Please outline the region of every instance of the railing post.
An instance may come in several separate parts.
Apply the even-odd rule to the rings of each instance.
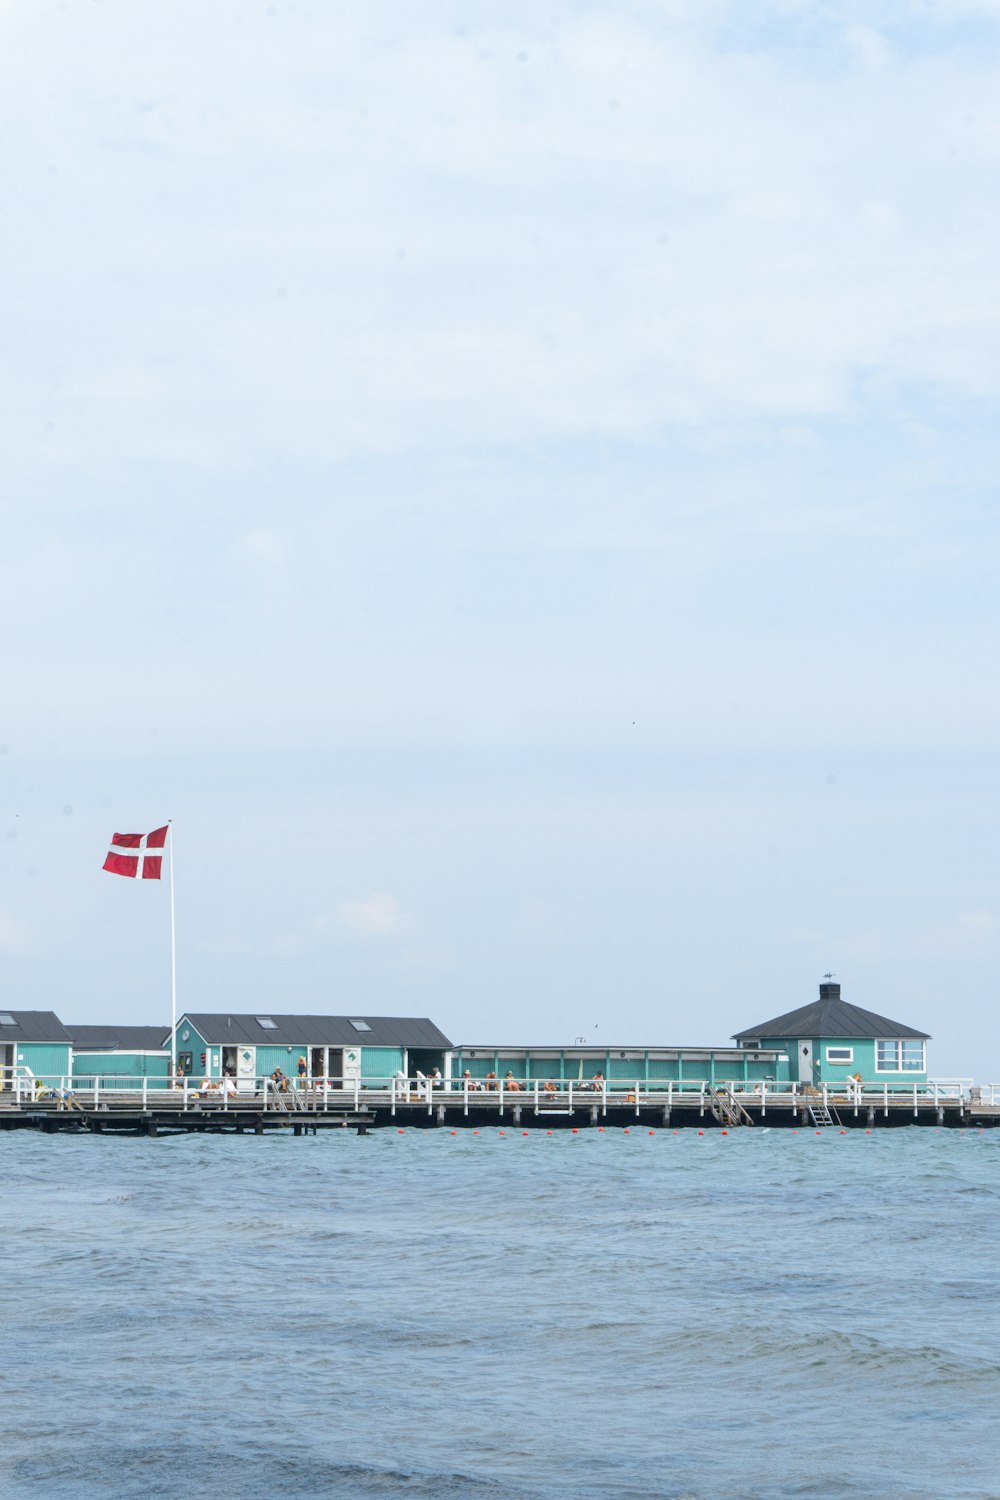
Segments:
[[[571,1078],[568,1082],[568,1104],[569,1110],[572,1114],[573,1106],[573,1081]]]
[[[700,1084],[699,1095],[699,1113],[701,1118],[704,1118],[705,1108],[705,1084],[703,1079]]]
[[[500,1118],[504,1113],[504,1079],[498,1079],[499,1111]]]
[[[761,1118],[763,1119],[766,1115],[767,1083],[766,1079],[761,1081]]]
[[[360,1077],[357,1073],[354,1078],[354,1107],[356,1113],[360,1108]]]
[[[391,1081],[391,1117],[395,1118],[396,1112],[397,1084],[397,1080],[394,1076]]]
[[[94,1107],[97,1108],[99,1100],[100,1088],[100,1075],[95,1073],[94,1084]]]
[[[828,1110],[829,1106],[828,1083],[824,1081],[822,1087],[822,1096],[824,1108]]]
[[[883,1088],[883,1095],[884,1117],[888,1119],[888,1085],[887,1081],[884,1081]]]
[[[917,1084],[914,1080],[913,1089],[913,1111],[915,1119],[918,1115],[918,1101]]]
[[[640,1114],[640,1087],[639,1080],[636,1080],[634,1086],[635,1112],[635,1116],[638,1118]]]
[[[467,1119],[469,1112],[469,1079],[462,1079],[463,1089],[463,1114]]]
[[[148,1077],[144,1075],[142,1079],[142,1104],[143,1110],[146,1110],[148,1106]]]

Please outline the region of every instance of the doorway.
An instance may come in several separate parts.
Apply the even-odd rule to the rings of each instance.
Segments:
[[[317,1083],[327,1082],[332,1087],[338,1088],[342,1086],[343,1066],[343,1052],[341,1048],[316,1046],[310,1049],[310,1076]]]
[[[811,1041],[798,1041],[798,1082],[803,1083],[813,1083],[813,1046]]]
[[[0,1044],[0,1088],[9,1089],[13,1086],[14,1044],[10,1043]]]
[[[256,1051],[255,1047],[225,1045],[221,1050],[222,1076],[235,1079],[238,1093],[254,1093],[256,1085]]]

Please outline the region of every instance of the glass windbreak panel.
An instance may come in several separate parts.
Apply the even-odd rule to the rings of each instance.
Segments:
[[[902,1071],[923,1071],[924,1065],[924,1046],[921,1040],[905,1040],[901,1043],[902,1059]]]
[[[882,1070],[898,1070],[898,1044],[894,1041],[876,1041],[876,1053],[877,1067]]]

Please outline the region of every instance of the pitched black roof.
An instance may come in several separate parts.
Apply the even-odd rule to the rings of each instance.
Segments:
[[[71,1039],[68,1033],[53,1011],[11,1011],[0,1006],[0,1042],[69,1043]],[[13,1025],[3,1022],[6,1017],[12,1017]]]
[[[81,1051],[153,1051],[166,1050],[169,1039],[169,1029],[163,1026],[95,1025],[82,1025],[68,1024],[65,1028],[72,1040],[75,1049]]]
[[[834,1038],[881,1039],[904,1038],[928,1039],[929,1034],[840,1000],[840,984],[820,984],[820,1000],[793,1010],[755,1027],[751,1027],[734,1034],[734,1040],[776,1038]]]
[[[216,1013],[186,1013],[186,1017],[209,1045],[289,1045],[295,1047],[315,1045],[396,1047],[450,1050],[452,1044],[430,1020],[425,1018],[400,1018],[364,1015],[344,1016],[279,1014],[262,1009],[252,1014]],[[360,1030],[351,1023],[356,1020],[365,1022],[368,1029]],[[265,1027],[260,1024],[261,1018],[273,1021],[274,1027]]]

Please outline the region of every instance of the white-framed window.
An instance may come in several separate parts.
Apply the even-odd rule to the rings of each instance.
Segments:
[[[903,1038],[905,1039],[876,1040],[876,1072],[925,1072],[925,1043],[921,1039]]]
[[[826,1051],[826,1063],[836,1065],[849,1065],[854,1063],[854,1047],[838,1046],[827,1046]]]

